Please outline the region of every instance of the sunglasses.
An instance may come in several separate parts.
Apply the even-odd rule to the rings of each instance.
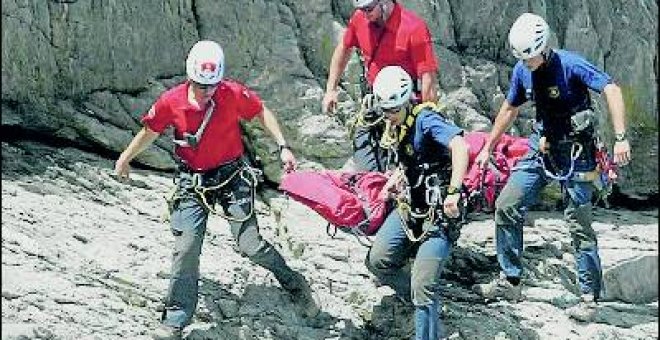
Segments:
[[[389,117],[395,116],[405,111],[406,107],[404,106],[400,106],[402,107],[396,107],[388,109],[383,109],[383,112],[385,116],[391,116]]]
[[[531,48],[528,48],[522,51],[522,52],[515,49],[512,49],[512,53],[516,59],[520,59],[521,60],[528,59],[524,57],[526,56],[531,52]]]
[[[365,13],[369,13],[371,12],[378,6],[379,2],[380,1],[376,0],[370,4],[366,6],[362,7],[359,8],[359,10],[364,12]]]
[[[214,89],[219,85],[217,84],[202,84],[192,81],[191,82],[192,86],[193,85],[198,89],[204,91],[208,91]]]

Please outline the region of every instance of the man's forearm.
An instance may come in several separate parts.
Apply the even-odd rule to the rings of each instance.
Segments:
[[[469,158],[468,147],[464,140],[461,136],[455,136],[450,143],[450,147],[452,163],[452,171],[450,181],[450,185],[456,188],[460,188],[468,168]]]
[[[423,102],[431,102],[435,103],[438,101],[437,88],[437,83],[436,76],[434,72],[425,72],[420,76],[421,82],[421,94]]]
[[[350,50],[348,50],[343,46],[343,42],[340,42],[334,50],[329,69],[328,73],[328,77],[326,85],[326,91],[336,90],[338,86],[339,80],[341,75],[345,69],[347,64],[350,57]]]
[[[611,83],[606,86],[603,91],[604,92],[612,120],[613,129],[616,134],[625,133],[625,106],[622,94],[620,87],[615,84]]]
[[[278,145],[285,145],[286,141],[281,131],[279,124],[275,115],[271,110],[264,106],[262,113],[258,116],[262,124],[275,140]]]
[[[519,111],[517,107],[512,106],[505,100],[500,109],[496,117],[490,134],[484,146],[490,151],[492,151],[492,148],[500,138],[504,132],[508,129],[517,116]]]
[[[129,162],[139,154],[157,138],[160,134],[153,131],[146,127],[143,127],[136,135],[119,157],[123,158],[127,162]]]

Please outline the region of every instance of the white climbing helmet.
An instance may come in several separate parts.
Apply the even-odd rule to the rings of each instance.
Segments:
[[[367,6],[378,0],[354,0],[352,1],[355,8],[362,8]]]
[[[546,48],[550,33],[549,27],[546,21],[540,16],[530,13],[524,13],[516,19],[511,28],[509,34],[509,42],[512,49],[512,53],[516,58],[525,60],[539,55]]]
[[[218,83],[222,80],[224,73],[224,54],[220,45],[213,41],[203,40],[198,42],[191,48],[186,61],[186,71],[188,78],[197,83],[207,85],[213,85]]]
[[[387,66],[379,71],[374,81],[373,88],[373,92],[378,106],[383,109],[389,109],[403,106],[404,104],[408,103],[412,94],[412,80],[409,74],[404,69],[399,66]]]

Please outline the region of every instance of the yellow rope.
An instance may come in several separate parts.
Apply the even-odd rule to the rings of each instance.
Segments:
[[[193,190],[200,196],[202,203],[208,211],[229,221],[241,223],[249,219],[254,214],[254,198],[256,194],[256,185],[257,179],[255,171],[246,166],[243,166],[238,169],[224,181],[217,185],[208,187],[201,186],[201,183],[194,183]],[[206,198],[206,193],[209,191],[213,191],[218,190],[227,185],[236,175],[240,174],[242,179],[248,183],[252,188],[250,212],[243,218],[237,218],[229,216],[215,209],[214,206],[209,204]],[[244,174],[246,171],[251,177],[252,181],[247,179]]]
[[[235,171],[224,181],[217,185],[205,187],[201,184],[201,176],[198,174],[193,175],[193,191],[198,195],[201,203],[207,211],[230,221],[241,223],[249,219],[254,213],[254,200],[256,193],[256,187],[257,179],[256,170],[247,166],[242,166]],[[218,190],[225,186],[239,174],[243,180],[251,186],[252,190],[250,198],[251,202],[249,213],[243,218],[238,218],[227,215],[214,208],[217,203],[209,204],[206,195],[208,192]],[[171,191],[165,197],[167,205],[167,209],[161,216],[162,222],[169,222],[176,203],[183,196],[178,193],[180,189],[178,185],[174,185]],[[246,176],[246,172],[250,176],[249,180]]]
[[[166,210],[165,211],[161,216],[161,220],[164,224],[170,221],[171,215],[174,209],[174,204],[180,197],[178,194],[178,186],[174,185],[167,195],[164,197],[167,204]]]
[[[374,107],[374,99],[372,94],[367,94],[362,98],[360,108],[352,117],[348,122],[347,125],[349,129],[349,136],[351,140],[353,140],[355,132],[358,127],[362,127],[369,128],[377,125],[381,123],[384,119],[382,115],[373,121],[367,121],[365,118],[366,113],[372,108]]]
[[[396,133],[396,129],[392,126],[390,121],[386,119],[385,124],[384,131],[380,140],[379,143],[380,146],[385,149],[395,149],[398,143],[397,135]]]
[[[415,237],[413,232],[408,223],[407,218],[409,216],[413,218],[420,219],[424,219],[425,222],[428,221],[434,224],[435,220],[435,206],[429,208],[425,213],[419,214],[413,212],[409,204],[399,197],[397,197],[396,202],[397,209],[401,223],[402,228],[406,234],[409,240],[413,242],[417,242],[423,240],[428,234],[429,230],[423,230],[421,235],[419,237]]]

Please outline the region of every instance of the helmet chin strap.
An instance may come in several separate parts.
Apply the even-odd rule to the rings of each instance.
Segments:
[[[412,113],[412,108],[414,107],[410,104],[412,103],[406,103],[407,104],[404,104],[405,115],[403,118],[404,123]]]
[[[541,67],[543,67],[548,64],[550,58],[552,54],[552,52],[550,49],[546,48],[545,50],[541,52],[541,56],[543,57],[543,62],[541,65]]]

